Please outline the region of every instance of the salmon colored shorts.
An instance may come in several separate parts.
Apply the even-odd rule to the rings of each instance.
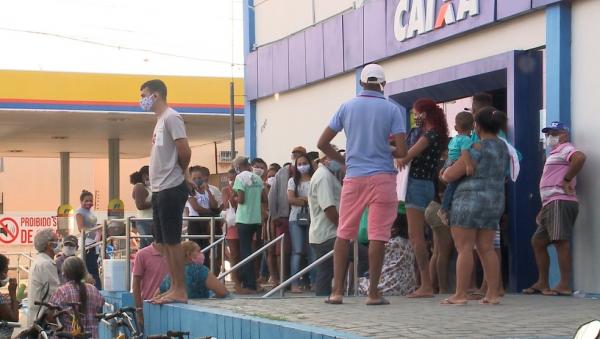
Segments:
[[[342,190],[339,215],[340,220],[337,235],[340,239],[350,240],[355,239],[358,233],[361,217],[365,208],[369,207],[368,224],[368,239],[381,241],[385,242],[389,241],[391,234],[391,228],[397,216],[397,210],[398,202],[396,188],[396,174],[383,173],[370,176],[345,178]]]

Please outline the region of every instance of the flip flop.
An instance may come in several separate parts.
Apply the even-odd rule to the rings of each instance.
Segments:
[[[530,287],[522,290],[522,294],[528,295],[543,294],[543,290],[534,287]]]
[[[572,292],[563,292],[552,289],[548,289],[546,290],[545,290],[541,293],[545,296],[572,296]]]
[[[484,298],[479,301],[479,303],[482,305],[498,305],[500,304],[500,300],[497,299],[492,301],[493,300],[489,300],[486,298]]]
[[[369,306],[389,305],[390,303],[386,298],[382,297],[377,301],[375,302],[367,302],[366,305]]]
[[[407,295],[407,298],[417,299],[422,298],[432,298],[435,296],[432,294],[413,294],[415,293]]]
[[[479,292],[468,293],[468,299],[471,300],[481,300],[485,295],[483,293]]]
[[[448,305],[459,306],[463,306],[467,305],[468,302],[466,301],[453,301],[448,298],[444,299],[439,303],[442,305]]]
[[[326,304],[337,305],[343,304],[343,300],[333,300],[329,295],[324,301]]]

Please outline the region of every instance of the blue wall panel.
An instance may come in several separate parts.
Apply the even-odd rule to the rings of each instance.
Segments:
[[[344,44],[343,48],[344,52],[344,70],[350,70],[362,65],[363,65],[363,7],[343,14],[343,38]]]

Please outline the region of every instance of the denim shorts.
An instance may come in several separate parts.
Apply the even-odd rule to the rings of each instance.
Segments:
[[[429,180],[416,179],[409,176],[408,180],[406,196],[405,200],[405,204],[406,208],[418,209],[419,210],[424,211],[430,203],[434,198],[435,193],[435,189],[433,181]]]

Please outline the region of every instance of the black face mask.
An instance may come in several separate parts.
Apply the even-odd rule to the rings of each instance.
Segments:
[[[425,122],[425,118],[424,115],[418,115],[420,116],[415,116],[414,120],[416,127],[422,128]]]

